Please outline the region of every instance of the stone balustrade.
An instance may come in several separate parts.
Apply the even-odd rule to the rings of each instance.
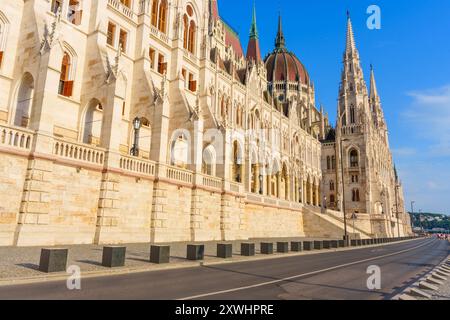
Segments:
[[[16,149],[26,150],[30,150],[32,142],[33,136],[33,132],[22,128],[13,128],[5,126],[0,126],[0,145],[10,147]]]
[[[134,157],[128,156],[121,156],[120,161],[120,168],[125,171],[128,172],[136,173],[145,175],[150,176],[154,176],[155,172],[156,164],[152,161],[140,159]]]
[[[100,148],[95,147],[82,144],[64,141],[65,140],[55,139],[53,150],[53,155],[61,158],[93,164],[100,165],[104,165],[105,154],[105,150]]]
[[[108,5],[113,8],[117,11],[121,13],[130,19],[134,20],[135,15],[134,14],[132,9],[128,7],[123,4],[118,0],[108,0]]]

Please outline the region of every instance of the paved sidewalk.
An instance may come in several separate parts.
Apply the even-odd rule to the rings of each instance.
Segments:
[[[186,246],[193,242],[178,242],[176,243],[164,243],[171,246],[171,259],[170,264],[162,265],[151,264],[149,261],[150,253],[150,244],[122,244],[127,247],[125,267],[112,269],[106,268],[101,265],[103,245],[83,245],[57,246],[69,249],[68,262],[68,266],[72,265],[76,265],[80,267],[82,273],[95,274],[132,271],[142,271],[184,267],[197,266],[201,263],[186,260]],[[31,279],[39,277],[45,278],[51,275],[40,272],[38,269],[41,247],[0,247],[0,285],[2,282],[26,279]],[[324,239],[298,238],[274,238],[272,239],[254,239],[247,241],[231,241],[226,243],[233,243],[233,258],[225,260],[216,257],[216,246],[218,242],[204,242],[205,246],[205,256],[204,263],[212,263],[228,261],[237,261],[248,260],[249,257],[240,257],[240,244],[243,242],[255,242],[257,257],[249,258],[257,260],[261,242],[293,241],[322,240]],[[267,256],[260,255],[259,258],[267,258]],[[276,246],[274,243],[274,251],[276,252]],[[60,276],[65,274],[58,273]],[[275,253],[272,257],[278,255]]]

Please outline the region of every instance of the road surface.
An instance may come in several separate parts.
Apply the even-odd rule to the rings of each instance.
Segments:
[[[357,299],[372,300],[389,299],[417,280],[421,276],[438,264],[449,255],[449,242],[432,239],[422,239],[378,247],[282,258],[193,268],[150,272],[81,279],[81,290],[68,290],[65,281],[38,283],[0,287],[0,299],[143,299],[231,300],[244,300],[249,299],[264,300],[281,299],[285,300],[312,299]],[[373,264],[381,268],[381,290],[372,291],[367,288],[367,268]]]

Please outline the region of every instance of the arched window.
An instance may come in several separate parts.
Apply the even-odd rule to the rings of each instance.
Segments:
[[[354,149],[350,151],[350,167],[353,168],[357,168],[359,165],[358,152]]]
[[[2,12],[0,10],[0,68],[2,67],[3,57],[4,59],[4,54],[6,46],[7,35],[8,31],[9,24],[6,18],[7,17],[4,17]]]
[[[355,202],[360,202],[360,196],[359,189],[353,189],[352,192],[352,201]]]
[[[336,167],[336,158],[337,157],[333,156],[331,158],[331,168],[333,171]]]
[[[22,78],[17,97],[16,107],[14,121],[14,126],[25,127],[29,127],[33,101],[34,81],[32,74],[26,73]]]
[[[73,86],[73,81],[70,80],[71,64],[71,59],[70,55],[66,52],[65,51],[62,61],[61,67],[60,80],[58,92],[59,94],[67,97],[71,97],[72,96]]]
[[[330,195],[330,200],[329,200],[331,205],[334,205],[335,201],[335,197],[332,193],[332,195]]]
[[[329,156],[327,156],[327,170],[331,170],[331,157]]]
[[[350,110],[350,120],[351,124],[355,124],[356,122],[356,117],[355,106],[353,105],[351,105]]]
[[[153,0],[152,4],[151,13],[151,24],[155,27],[159,26],[158,25],[158,5],[159,1],[157,0]]]
[[[241,153],[238,141],[234,141],[233,146],[233,163],[232,167],[233,181],[240,183],[242,182],[242,164]]]
[[[189,52],[194,53],[195,49],[195,42],[196,26],[195,22],[193,20],[190,22],[189,31],[189,41],[188,48]]]
[[[193,8],[189,5],[188,5],[186,9],[186,13],[183,17],[183,45],[185,49],[192,53],[195,53],[196,39],[196,26]]]
[[[335,186],[334,181],[331,180],[330,183],[329,187],[330,191],[334,191],[335,190]]]
[[[171,165],[173,165],[182,168],[186,168],[188,163],[189,155],[189,142],[185,134],[181,133],[177,135],[172,143],[172,158]]]
[[[202,173],[206,175],[213,176],[215,176],[216,172],[216,155],[214,147],[211,145],[204,149],[203,155],[202,168]]]
[[[159,11],[159,15],[158,28],[160,32],[166,33],[166,29],[167,13],[167,8],[168,8],[167,4],[167,0],[162,0],[160,4]]]
[[[187,15],[186,13],[183,17],[183,46],[186,50],[188,47],[188,28],[189,20]]]
[[[96,99],[92,99],[88,104],[86,113],[84,121],[84,127],[82,140],[84,144],[89,144],[97,146],[101,146],[101,138],[103,118],[103,108],[100,102]]]

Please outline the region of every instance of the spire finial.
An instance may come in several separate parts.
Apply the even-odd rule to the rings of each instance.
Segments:
[[[375,78],[373,65],[371,63],[371,67],[370,84],[370,98],[374,98],[378,97],[378,94],[376,82]]]
[[[256,1],[254,1],[253,10],[252,22],[250,32],[250,38],[253,39],[258,39],[259,37],[257,28],[256,15]]]
[[[279,13],[278,28],[278,30],[276,40],[276,47],[277,49],[286,47],[285,46],[285,40],[282,28],[282,18],[281,13]]]
[[[347,18],[348,16],[347,23],[347,41],[346,50],[347,54],[354,52],[356,50],[356,46],[354,36],[352,24],[350,17],[350,13],[348,11],[347,14]]]

